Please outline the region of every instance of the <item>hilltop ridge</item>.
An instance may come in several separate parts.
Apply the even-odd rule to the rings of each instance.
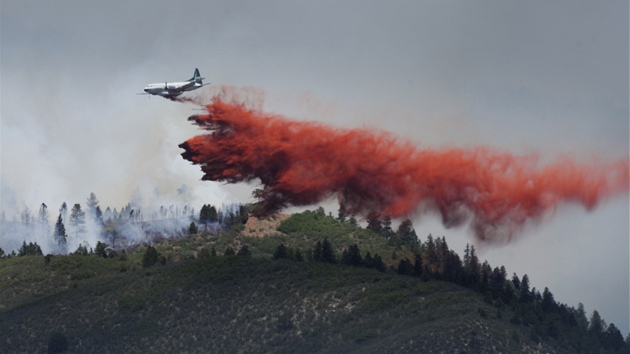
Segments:
[[[11,352],[43,352],[58,338],[66,339],[68,352],[456,352],[483,353],[506,352],[624,352],[629,348],[621,337],[621,347],[611,347],[617,337],[605,327],[598,333],[591,331],[592,325],[580,323],[579,311],[549,300],[549,294],[539,300],[540,293],[519,288],[520,298],[512,281],[505,279],[500,291],[492,270],[488,276],[486,263],[476,262],[469,249],[458,269],[456,262],[459,258],[440,238],[408,244],[400,240],[400,229],[385,237],[372,230],[330,217],[318,209],[293,215],[275,224],[276,232],[264,227],[265,236],[244,232],[248,226],[238,223],[219,233],[201,231],[108,258],[95,255],[79,255],[36,257],[11,257],[0,261],[0,343]],[[380,270],[367,264],[368,251],[373,261],[377,254],[386,267]],[[147,267],[147,256],[152,248],[156,252],[154,264]],[[511,289],[513,295],[506,301],[506,289]],[[359,257],[351,258],[352,250],[359,250]],[[332,257],[326,255],[325,247],[331,247]],[[479,279],[475,278],[473,269],[479,269]]]

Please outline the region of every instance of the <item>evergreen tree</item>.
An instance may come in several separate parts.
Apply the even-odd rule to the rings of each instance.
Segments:
[[[342,224],[346,222],[346,219],[348,215],[345,209],[341,204],[338,211],[338,215],[337,220]]]
[[[401,243],[407,246],[413,250],[417,250],[418,246],[418,238],[411,221],[409,219],[405,219],[399,226],[396,234]]]
[[[87,246],[87,244],[79,244],[79,245],[73,254],[78,255],[87,256],[89,253]]]
[[[198,229],[196,225],[193,220],[190,225],[188,230],[188,234],[190,235],[194,235],[198,233]]]
[[[516,273],[513,273],[513,275],[512,280],[511,280],[514,287],[516,291],[518,291],[520,295],[520,289],[521,283],[519,278]]]
[[[104,225],[103,214],[100,208],[100,206],[97,206],[95,210],[95,220],[98,225],[102,226]]]
[[[415,256],[413,268],[413,276],[420,277],[422,276],[422,258],[420,254],[415,254]]]
[[[240,219],[241,224],[246,224],[249,218],[249,211],[246,205],[240,205],[239,209],[239,213]]]
[[[361,256],[360,251],[357,245],[353,244],[347,249],[343,251],[342,256],[341,262],[346,265],[358,267],[363,265],[363,260]]]
[[[55,225],[54,236],[54,240],[56,241],[60,248],[61,248],[65,251],[65,247],[67,243],[67,237],[65,227],[63,223],[62,216],[63,215],[59,214],[57,221]]]
[[[103,215],[103,218],[105,222],[110,221],[112,219],[113,215],[113,213],[109,206],[107,207]],[[154,217],[154,219],[157,219],[157,217]]]
[[[35,242],[36,243],[29,242],[27,245],[25,241],[23,241],[23,243],[21,247],[18,251],[17,257],[18,256],[43,256],[43,253],[40,246]]]
[[[506,280],[506,269],[502,266],[501,268],[495,267],[491,275],[489,280],[490,284],[490,289],[492,293],[495,298],[499,297],[503,291]]]
[[[598,311],[594,310],[591,317],[589,326],[588,331],[594,335],[598,336],[602,334],[603,331],[606,326],[605,322],[602,319]]]
[[[557,308],[557,303],[556,303],[552,293],[551,293],[547,287],[546,286],[543,292],[541,306],[542,310],[547,313],[552,313],[556,312]]]
[[[287,248],[282,242],[276,249],[274,252],[273,257],[274,260],[282,259],[286,259],[290,257],[289,256]]]
[[[303,257],[301,252],[298,248],[295,252],[294,257],[295,261],[299,262],[303,262],[304,261],[304,257]]]
[[[336,263],[336,257],[332,245],[328,239],[329,238],[325,238],[322,244],[322,252],[321,261],[323,262],[332,263]]]
[[[25,207],[20,216],[21,218],[22,223],[25,225],[29,225],[33,223],[33,217],[30,210],[29,211],[28,207]]]
[[[67,223],[68,219],[67,220],[67,215],[68,211],[66,202],[63,202],[61,206],[59,211],[62,218],[62,221],[65,223]]]
[[[4,251],[1,247],[0,249],[0,258],[4,257],[5,252]]]
[[[208,204],[204,204],[201,209],[200,211],[199,218],[199,222],[200,224],[204,224],[207,231],[207,226],[209,223],[213,223],[218,221],[218,214],[216,208],[213,206]]]
[[[142,259],[142,263],[143,267],[150,267],[156,264],[158,261],[160,255],[156,249],[152,246],[148,246],[143,255]]]
[[[373,255],[372,257],[368,251],[364,259],[364,265],[367,269],[368,268],[376,269],[382,272],[386,272],[386,267],[381,257],[377,254]]]
[[[42,203],[39,210],[38,215],[38,220],[40,223],[48,225],[49,219],[49,214],[47,205],[44,203]]]
[[[470,265],[470,246],[467,242],[466,247],[464,251],[463,264],[463,265],[465,269],[469,269]]]
[[[94,251],[95,254],[104,258],[108,258],[107,249],[108,245],[99,241],[98,240],[95,248]]]
[[[490,275],[491,277],[492,271],[491,267],[487,261],[484,261],[484,262],[481,267],[481,277],[480,281],[478,285],[479,289],[482,293],[486,293],[484,292],[489,289]]]
[[[322,261],[322,242],[318,240],[313,250],[312,255],[313,261],[320,262],[318,261]]]
[[[70,219],[70,223],[73,228],[73,231],[78,235],[85,232],[84,226],[85,222],[85,212],[81,210],[81,204],[75,203],[71,211]]]
[[[251,252],[248,247],[248,245],[243,245],[236,254],[238,256],[242,256],[247,257],[251,256]]]
[[[431,234],[427,235],[427,240],[425,244],[425,250],[423,254],[422,253],[423,267],[424,267],[423,271],[427,276],[431,276],[438,273],[439,268],[439,264],[436,244]]]
[[[98,207],[98,203],[99,203],[94,193],[90,193],[90,195],[86,203],[86,211],[91,218],[96,218],[96,210]]]
[[[367,215],[367,224],[368,222],[367,229],[368,229],[380,235],[382,232],[382,225],[381,220],[377,212],[372,212]]]
[[[586,316],[586,312],[583,304],[579,302],[578,307],[574,312],[574,315],[578,326],[584,330],[587,330],[589,324],[588,320]]]
[[[602,346],[606,349],[617,351],[620,351],[625,345],[623,337],[620,331],[615,325],[611,323],[603,334],[603,341]]]
[[[394,234],[394,233],[391,227],[392,221],[391,216],[387,215],[382,221],[381,236],[382,236],[387,239],[391,239]]]
[[[531,296],[529,288],[529,279],[527,275],[528,274],[524,274],[520,283],[520,287],[519,289],[520,295],[519,295],[521,302],[527,302],[531,301]]]
[[[364,266],[367,268],[373,268],[373,258],[370,253],[368,250],[364,258]]]
[[[397,270],[398,274],[403,275],[412,275],[413,273],[413,267],[410,261],[406,258],[402,258],[399,262]]]

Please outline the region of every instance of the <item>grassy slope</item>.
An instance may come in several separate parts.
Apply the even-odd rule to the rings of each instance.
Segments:
[[[11,352],[45,352],[50,333],[60,331],[68,338],[71,352],[415,352],[479,352],[534,351],[536,344],[528,340],[528,328],[509,324],[511,313],[506,309],[499,319],[497,309],[485,303],[479,294],[451,283],[432,281],[422,283],[419,279],[371,270],[311,262],[272,261],[269,254],[281,241],[304,251],[324,234],[306,237],[298,231],[285,230],[290,234],[263,238],[242,238],[232,233],[213,238],[199,237],[188,238],[157,247],[161,252],[174,261],[147,269],[140,267],[140,253],[129,255],[125,260],[80,256],[55,257],[47,264],[42,257],[21,257],[0,260],[0,346]],[[338,230],[331,224],[333,234],[339,232],[336,246],[357,242],[363,250],[384,254],[392,250],[379,239],[359,229]],[[212,257],[205,259],[190,259],[200,248],[215,246],[221,253],[226,245],[249,244],[255,257]]]

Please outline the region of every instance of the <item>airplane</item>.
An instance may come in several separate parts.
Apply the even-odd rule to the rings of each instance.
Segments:
[[[203,84],[201,80],[205,79],[201,77],[198,69],[196,67],[194,74],[192,78],[184,82],[174,82],[156,83],[148,84],[144,89],[145,93],[138,93],[143,94],[157,95],[173,100],[178,96],[187,91],[195,90],[201,87],[210,84]]]

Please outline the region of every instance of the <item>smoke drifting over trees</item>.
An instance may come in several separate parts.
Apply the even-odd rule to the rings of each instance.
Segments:
[[[167,205],[141,205],[135,202],[129,202],[120,209],[107,207],[103,213],[96,195],[91,193],[83,208],[80,203],[74,203],[70,211],[67,203],[63,202],[51,229],[48,207],[42,202],[36,218],[27,206],[19,214],[19,220],[15,215],[7,220],[5,212],[0,222],[0,230],[3,236],[0,247],[8,254],[19,249],[23,242],[36,244],[44,253],[65,254],[79,250],[86,252],[96,247],[99,243],[106,244],[114,249],[124,249],[133,245],[145,242],[151,243],[155,239],[175,237],[186,233],[192,222],[202,223],[206,231],[219,231],[223,225],[242,218],[241,213],[248,213],[243,207],[238,205],[224,205],[219,209],[209,204],[203,206],[201,216],[196,208],[182,202],[172,201]],[[211,217],[207,216],[206,210],[212,210]]]

